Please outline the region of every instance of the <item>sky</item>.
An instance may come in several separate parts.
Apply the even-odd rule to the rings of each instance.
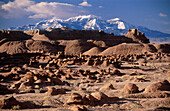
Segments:
[[[118,17],[119,18],[133,25],[140,26],[144,26],[150,29],[155,30],[156,30],[170,34],[170,0],[0,0],[0,29],[9,29],[7,28],[12,27],[21,26],[27,24],[34,24],[42,20],[50,19],[53,18],[66,19],[70,17],[81,15],[90,15],[88,14],[99,16],[103,19],[110,19]]]

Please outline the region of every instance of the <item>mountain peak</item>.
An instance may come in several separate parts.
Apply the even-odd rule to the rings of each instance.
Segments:
[[[121,19],[119,18],[116,18],[112,19],[107,20],[109,21],[119,21]]]
[[[88,21],[92,19],[101,19],[101,17],[93,15],[80,15],[78,16],[69,18],[65,21],[79,21],[88,20]]]
[[[101,17],[93,15],[80,15],[78,16],[69,18],[64,20],[55,18],[48,20],[43,20],[39,22],[34,25],[26,25],[19,27],[13,27],[8,29],[11,30],[28,30],[39,29],[56,28],[60,28],[65,26],[69,27],[73,29],[84,30],[102,30],[106,32],[107,33],[113,33],[116,35],[123,35],[127,33],[128,31],[128,29],[134,29],[138,28],[140,32],[144,32],[146,36],[151,37],[170,37],[170,34],[163,33],[158,31],[151,30],[145,27],[137,26],[132,25],[124,21],[119,18],[115,18],[107,20],[105,20],[101,19]]]

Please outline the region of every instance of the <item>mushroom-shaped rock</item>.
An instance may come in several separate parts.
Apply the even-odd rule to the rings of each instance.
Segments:
[[[95,101],[107,101],[108,100],[108,96],[101,92],[95,92],[90,94],[95,98]]]
[[[48,91],[45,93],[49,96],[51,96],[61,94],[65,94],[67,92],[63,89],[57,89],[53,87],[48,87]]]
[[[114,88],[112,84],[107,84],[105,85],[98,90],[101,91],[103,92],[109,90],[113,90]]]
[[[122,93],[129,94],[135,93],[139,92],[138,88],[135,84],[129,83],[127,84],[126,84],[122,90]]]
[[[80,94],[76,93],[72,93],[71,95],[71,99],[70,97],[66,103],[67,104],[69,105],[74,104],[82,104],[82,96]]]
[[[90,94],[95,98],[95,102],[103,103],[107,102],[106,103],[111,101],[115,101],[119,99],[118,97],[109,97],[103,93],[101,92],[95,92]]]

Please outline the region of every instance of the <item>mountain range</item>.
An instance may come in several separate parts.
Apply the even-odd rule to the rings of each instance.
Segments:
[[[131,29],[138,28],[140,32],[145,33],[146,37],[148,37],[151,41],[152,42],[170,42],[170,34],[169,34],[154,30],[152,30],[142,26],[135,26],[124,21],[118,18],[117,18],[106,20],[100,19],[102,18],[94,15],[81,15],[83,16],[78,16],[69,18],[64,20],[55,18],[48,20],[44,20],[39,22],[34,25],[30,25],[30,24],[22,26],[16,27],[10,27],[9,30],[28,30],[39,29],[56,28],[60,28],[64,26],[67,26],[73,29],[84,30],[102,30],[106,32],[107,33],[113,33],[116,35],[125,35],[128,31],[128,29]]]

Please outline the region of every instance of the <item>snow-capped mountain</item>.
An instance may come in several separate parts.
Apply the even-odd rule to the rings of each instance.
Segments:
[[[140,32],[144,32],[147,37],[154,37],[159,38],[166,37],[170,37],[170,34],[163,33],[158,31],[151,30],[145,27],[139,26],[135,26],[128,23],[118,18],[111,19],[107,20],[104,20],[97,16],[93,15],[85,15],[81,16],[78,16],[69,18],[65,20],[59,19],[55,19],[55,18],[48,20],[44,20],[39,22],[34,25],[26,25],[19,27],[12,27],[8,29],[11,30],[25,30],[42,29],[46,29],[50,27],[51,28],[60,28],[64,26],[67,26],[73,29],[86,30],[102,30],[106,32],[107,33],[113,33],[116,35],[122,35],[127,33],[128,29],[138,28]]]

